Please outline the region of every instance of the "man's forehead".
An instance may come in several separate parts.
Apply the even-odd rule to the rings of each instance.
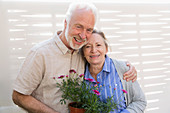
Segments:
[[[92,10],[84,8],[79,9],[77,8],[72,12],[75,13],[88,12],[92,12]]]
[[[86,24],[86,26],[84,26],[84,25],[80,23],[76,23],[75,26],[79,26],[87,29],[92,29],[93,31],[94,26],[90,25],[91,24]]]
[[[95,16],[91,10],[81,9],[76,9],[78,10],[74,11],[70,19],[70,24],[79,25],[80,25],[86,28],[87,29],[93,29],[93,28],[95,24]]]

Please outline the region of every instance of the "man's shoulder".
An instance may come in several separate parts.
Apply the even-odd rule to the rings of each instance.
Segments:
[[[43,41],[35,45],[31,48],[31,51],[45,51],[45,50],[50,48],[50,47],[54,45],[54,41],[53,38],[50,38],[50,39]]]

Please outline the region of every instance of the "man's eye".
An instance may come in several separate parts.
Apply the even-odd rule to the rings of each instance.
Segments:
[[[81,26],[77,25],[76,28],[81,28]]]
[[[91,29],[87,29],[88,34],[89,33],[92,33],[93,30]]]
[[[101,46],[101,44],[97,44],[97,46]]]

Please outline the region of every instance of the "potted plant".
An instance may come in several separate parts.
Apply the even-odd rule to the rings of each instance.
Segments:
[[[62,75],[57,78],[55,76],[54,79],[62,79],[64,80],[60,83],[56,83],[58,88],[63,92],[62,97],[61,101],[60,99],[61,104],[66,104],[66,100],[68,100],[72,102],[72,103],[69,104],[70,113],[76,113],[76,112],[78,108],[82,110],[82,112],[78,111],[77,113],[85,113],[83,112],[89,113],[96,113],[103,112],[107,113],[117,108],[117,104],[119,103],[113,102],[113,96],[108,98],[106,102],[102,102],[99,97],[100,93],[98,90],[99,89],[98,84],[92,85],[93,79],[88,78],[84,78],[84,74],[77,74],[75,70],[70,70],[69,73],[71,74],[67,75]],[[86,81],[90,81],[90,84],[87,84]],[[72,110],[73,106],[76,110],[74,111]]]

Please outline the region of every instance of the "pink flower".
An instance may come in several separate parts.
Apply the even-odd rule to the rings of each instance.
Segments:
[[[96,82],[98,84],[101,82]]]
[[[126,93],[127,95],[127,91],[123,89],[122,88],[123,93]]]
[[[92,89],[92,91],[95,93],[93,94],[100,95],[99,91],[95,90]]]
[[[73,69],[70,69],[69,73],[73,73],[71,72],[75,73],[77,72]]]
[[[59,79],[64,78],[65,75],[62,75],[58,77]]]
[[[94,82],[94,80],[89,78],[86,78],[88,79],[84,79],[89,81],[91,82]]]
[[[97,87],[99,85],[95,84],[94,87]]]
[[[116,90],[116,88],[113,89]]]
[[[66,75],[66,78],[68,78],[68,75]]]
[[[55,79],[55,77],[52,78]]]
[[[84,74],[80,74],[79,77],[84,77]]]

